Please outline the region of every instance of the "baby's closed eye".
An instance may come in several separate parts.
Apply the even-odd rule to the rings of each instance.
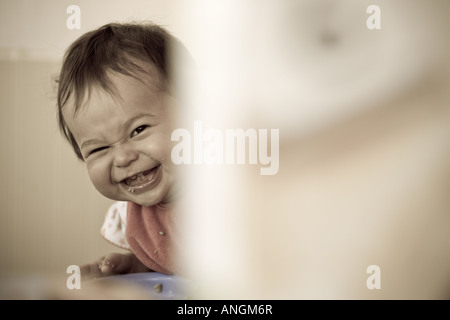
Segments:
[[[96,148],[91,151],[90,151],[88,155],[90,155],[104,150],[108,148],[107,146],[101,146],[103,147]]]

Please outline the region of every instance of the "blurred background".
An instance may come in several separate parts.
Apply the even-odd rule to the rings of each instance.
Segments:
[[[116,249],[101,238],[99,232],[105,212],[112,201],[104,198],[91,185],[83,164],[79,162],[57,129],[54,81],[66,48],[83,33],[113,21],[149,20],[164,26],[184,43],[197,63],[198,83],[186,78],[186,92],[193,92],[186,103],[185,125],[189,128],[196,119],[213,128],[280,129],[280,171],[274,176],[259,176],[259,166],[245,165],[190,166],[185,171],[190,193],[189,202],[182,209],[188,219],[186,247],[186,274],[200,285],[199,298],[332,299],[431,299],[448,298],[450,293],[450,92],[449,2],[444,0],[353,1],[349,0],[217,1],[196,0],[190,1],[54,1],[0,0],[0,93],[2,161],[1,166],[0,274],[7,278],[38,274],[64,274],[69,265],[89,262]],[[81,29],[67,29],[67,6],[77,4],[81,10]],[[381,271],[381,289],[371,291],[366,284],[369,265],[378,265]],[[374,4],[380,7],[380,29],[371,30],[365,25],[371,14],[365,9]]]

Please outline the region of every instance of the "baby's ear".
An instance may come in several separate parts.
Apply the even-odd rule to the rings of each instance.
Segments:
[[[51,82],[58,83],[60,82],[59,75],[60,74],[54,74],[52,75],[52,79],[53,81]]]
[[[51,94],[52,98],[56,100],[57,96],[58,88],[60,82],[59,75],[60,74],[54,74],[50,76],[50,82],[49,86],[51,90]]]

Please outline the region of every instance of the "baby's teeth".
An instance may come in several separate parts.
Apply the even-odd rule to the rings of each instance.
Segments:
[[[153,181],[153,174],[150,174],[150,169],[148,174],[146,176],[145,172],[140,172],[126,179],[125,180],[125,184],[129,185],[128,186],[128,191],[131,193],[135,192],[137,189],[141,189],[144,185],[146,185],[152,181]]]

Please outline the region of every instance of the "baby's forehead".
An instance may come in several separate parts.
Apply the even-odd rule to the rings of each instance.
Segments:
[[[155,67],[150,67],[142,71],[136,71],[133,73],[125,74],[109,70],[105,71],[105,77],[100,81],[94,81],[90,84],[86,84],[84,89],[82,89],[81,95],[82,99],[79,99],[78,106],[73,99],[69,98],[67,105],[73,107],[75,114],[87,107],[91,105],[93,101],[97,102],[100,100],[113,100],[117,103],[123,103],[145,98],[150,98],[155,96],[166,90],[166,85],[160,73]]]
[[[94,84],[90,89],[96,91],[110,94],[111,95],[120,95],[123,91],[148,92],[155,92],[164,91],[166,87],[166,82],[160,71],[152,64],[149,63],[142,66],[142,70],[131,70],[127,73],[119,72],[109,69],[105,71],[105,79]]]

